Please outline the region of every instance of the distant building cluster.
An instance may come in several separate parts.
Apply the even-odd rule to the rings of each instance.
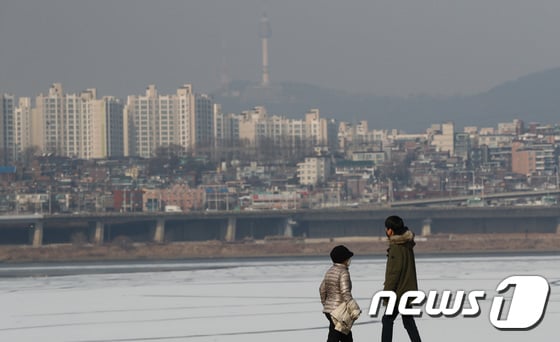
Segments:
[[[480,196],[484,194],[531,189],[559,189],[560,125],[526,123],[518,119],[491,127],[455,127],[453,122],[435,123],[418,133],[405,133],[397,129],[371,129],[366,121],[344,122],[322,117],[319,109],[311,109],[299,119],[268,113],[265,107],[257,107],[238,113],[226,113],[209,95],[195,93],[191,84],[182,85],[174,94],[159,94],[155,85],[148,86],[144,95],[129,95],[125,102],[112,96],[98,97],[95,89],[88,89],[78,94],[65,93],[61,84],[53,84],[47,94],[41,94],[34,99],[4,94],[0,96],[0,179],[4,187],[0,195],[0,211],[11,211],[26,205],[46,210],[46,199],[64,211],[81,209],[119,211],[184,210],[230,210],[234,208],[277,208],[320,207],[347,204],[380,204],[401,200],[463,195]]]
[[[48,93],[37,96],[33,105],[30,97],[17,98],[4,93],[1,97],[1,132],[0,150],[3,164],[13,164],[23,159],[26,150],[34,148],[41,153],[83,159],[98,159],[128,156],[148,158],[154,156],[159,147],[173,145],[179,146],[186,151],[193,151],[219,147],[229,147],[233,144],[255,145],[266,139],[276,145],[295,146],[306,144],[326,146],[336,141],[336,129],[327,130],[327,120],[320,118],[319,110],[315,109],[306,114],[304,120],[294,120],[274,115],[268,116],[265,108],[260,107],[238,114],[225,114],[221,112],[221,106],[215,103],[208,94],[195,94],[190,83],[180,87],[174,95],[160,95],[154,85],[148,86],[145,95],[129,95],[125,104],[115,97],[108,96],[98,99],[94,88],[76,94],[63,93],[62,84],[53,84]]]
[[[240,113],[229,113],[209,95],[195,93],[191,84],[180,86],[174,94],[160,94],[154,85],[149,85],[144,94],[128,96],[125,101],[112,96],[98,97],[96,89],[87,89],[79,93],[65,93],[61,84],[55,82],[45,94],[41,93],[33,99],[0,93],[0,212],[163,211],[319,208],[344,205],[382,205],[396,201],[469,195],[477,199],[485,194],[540,189],[559,189],[560,125],[525,123],[518,119],[491,127],[455,127],[453,122],[434,123],[423,132],[404,133],[397,127],[391,130],[370,128],[367,121],[344,122],[322,117],[319,109],[311,109],[297,119],[267,112],[265,106],[250,108]],[[247,98],[285,100],[271,82],[268,48],[271,31],[269,19],[264,13],[259,23],[262,65],[260,86],[248,88],[243,96]]]

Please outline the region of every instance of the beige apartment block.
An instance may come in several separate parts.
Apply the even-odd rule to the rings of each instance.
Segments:
[[[238,116],[239,138],[241,141],[252,145],[256,144],[260,141],[267,140],[271,141],[278,145],[283,144],[290,146],[296,146],[296,144],[307,143],[313,146],[319,145],[324,146],[328,144],[328,124],[327,120],[320,117],[319,109],[313,109],[306,113],[304,119],[292,119],[277,115],[268,116],[265,107],[256,107],[252,110],[243,112]]]
[[[297,173],[299,180],[300,184],[305,185],[316,185],[325,181],[330,175],[330,171],[331,165],[329,157],[321,156],[315,157],[308,157],[302,162],[297,164]]]
[[[432,140],[431,144],[436,147],[437,151],[448,152],[452,157],[454,154],[454,143],[455,131],[453,122],[446,122],[441,124],[441,128],[433,134]]]
[[[125,123],[125,154],[131,156],[152,157],[159,146],[178,145],[187,150],[195,149],[199,146],[204,147],[211,146],[214,138],[215,109],[212,98],[205,94],[194,94],[192,85],[186,84],[176,90],[176,94],[168,95],[160,95],[154,85],[148,86],[144,95],[129,95],[124,111]]]
[[[106,158],[110,156],[123,156],[122,106],[118,99],[111,97],[97,98],[97,91],[93,87],[78,94],[64,93],[61,83],[55,83],[50,88],[48,94],[41,94],[36,97],[36,106],[30,114],[31,118],[32,144],[37,146],[45,153],[53,153],[57,155],[84,159],[101,158]]]

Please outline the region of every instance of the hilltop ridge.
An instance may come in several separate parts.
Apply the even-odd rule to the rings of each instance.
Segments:
[[[560,107],[560,68],[554,68],[523,76],[517,79],[505,82],[484,92],[466,96],[441,96],[413,95],[406,97],[393,97],[354,93],[297,82],[284,82],[276,84],[269,90],[264,90],[255,83],[247,81],[234,81],[226,88],[216,90],[213,95],[217,103],[222,104],[222,108],[228,112],[239,112],[258,106],[265,106],[269,113],[294,117],[299,117],[312,108],[319,108],[324,117],[350,122],[362,120],[367,120],[371,127],[378,129],[398,128],[409,132],[416,131],[424,131],[429,124],[452,120],[459,126],[474,125],[479,126],[494,125],[500,122],[508,122],[517,117],[528,122],[533,121],[552,124],[558,122]]]

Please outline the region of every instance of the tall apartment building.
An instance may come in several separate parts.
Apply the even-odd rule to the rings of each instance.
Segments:
[[[196,140],[195,131],[196,127],[195,106],[196,104],[192,84],[186,84],[176,90],[176,109],[169,118],[175,122],[177,126],[176,130],[175,143],[183,147],[188,150],[194,148],[196,145]],[[162,114],[165,115],[164,111]]]
[[[326,146],[328,145],[328,124],[326,119],[321,119],[319,109],[312,109],[307,113],[305,115],[305,119],[306,135],[311,141],[313,145]]]
[[[277,145],[293,145],[292,139],[296,139],[303,140],[303,132],[301,120],[292,120],[288,122],[284,121],[282,117],[275,115],[267,117],[265,120],[261,120],[257,122],[255,142],[258,144],[264,143],[267,139]],[[293,128],[289,137],[286,130],[285,123],[289,124]]]
[[[214,104],[214,121],[213,125],[214,131],[214,147],[226,147],[231,146],[239,141],[239,122],[240,120],[239,115],[231,113],[226,114],[222,113],[221,105],[217,104]]]
[[[92,157],[95,158],[120,157],[124,156],[123,121],[123,103],[118,99],[111,96],[106,96],[101,99],[94,101],[94,107],[92,118],[93,122],[92,129],[93,150]]]
[[[87,91],[81,94],[64,94],[61,83],[55,83],[50,88],[48,94],[44,95],[42,93],[36,97],[36,108],[43,127],[43,140],[40,146],[45,153],[53,153],[60,156],[64,156],[82,158],[86,159],[90,158],[90,151],[86,149],[91,146],[90,141],[89,126],[91,122],[88,100],[95,97],[95,91]]]
[[[122,106],[119,100],[112,97],[105,97],[97,100],[97,91],[93,88],[85,90],[78,94],[64,94],[61,83],[54,83],[46,95],[41,94],[36,97],[36,107],[32,115],[32,127],[39,127],[40,133],[39,147],[46,153],[53,153],[60,156],[74,157],[83,159],[102,158],[122,155],[122,125],[117,124],[122,121]]]
[[[454,155],[463,159],[464,162],[470,160],[471,148],[471,143],[470,134],[462,132],[455,133],[454,146]]]
[[[214,110],[213,101],[211,97],[205,94],[195,94],[195,117],[194,119],[195,135],[194,147],[209,147],[213,145],[214,137]]]
[[[316,185],[326,181],[330,175],[331,167],[330,158],[326,156],[318,156],[314,157],[308,157],[302,162],[297,164],[297,176],[299,179],[299,183],[303,185]]]
[[[256,143],[257,135],[257,124],[262,121],[266,120],[268,116],[267,113],[266,108],[262,107],[256,107],[249,111],[243,111],[239,116],[239,138],[241,142],[253,145]]]
[[[524,124],[523,120],[515,119],[511,122],[505,123],[498,123],[498,134],[507,135],[520,135],[524,133]]]
[[[433,135],[431,144],[436,147],[437,151],[445,152],[449,152],[450,155],[453,156],[455,155],[454,145],[455,141],[455,137],[454,122],[446,122],[440,125],[440,129],[435,131]]]
[[[512,172],[527,175],[535,174],[542,175],[548,174],[551,175],[556,172],[558,157],[554,144],[542,142],[530,142],[514,141],[511,146],[512,164]]]
[[[15,160],[21,160],[24,150],[36,144],[33,138],[34,132],[33,127],[32,116],[33,108],[32,110],[31,99],[28,97],[24,97],[18,99],[18,105],[14,111],[14,142]]]
[[[354,146],[358,146],[362,144],[371,142],[371,136],[368,127],[368,121],[363,120],[356,123],[342,122],[339,124],[338,133],[338,144],[340,148],[345,149],[349,147],[350,145]]]
[[[32,114],[31,99],[26,97],[18,99],[16,107],[16,98],[12,95],[5,94],[0,97],[0,164],[6,165],[13,164],[22,159],[24,150],[34,144],[33,140],[32,121]]]
[[[124,115],[128,129],[127,144],[125,144],[125,154],[132,156],[151,157],[158,146],[176,143],[176,139],[179,129],[179,122],[176,121],[177,117],[174,113],[178,110],[177,106],[187,106],[184,102],[178,103],[177,98],[169,95],[159,95],[155,85],[149,85],[146,90],[145,95],[134,95],[128,96],[127,103],[124,109]],[[187,105],[191,107],[191,100]]]
[[[15,109],[15,99],[14,95],[4,94],[0,96],[0,165],[10,165],[15,159],[15,140],[14,131],[15,125],[14,121]]]
[[[329,125],[327,120],[320,117],[319,109],[313,109],[305,114],[305,119],[292,119],[276,115],[268,116],[265,107],[256,107],[250,111],[244,111],[239,117],[239,139],[253,145],[258,144],[263,141],[272,141],[274,144],[292,147],[302,146],[306,144],[310,146],[327,146],[329,142]]]
[[[160,95],[154,85],[148,86],[145,95],[135,95],[129,96],[124,110],[125,114],[125,155],[147,157],[153,156],[158,147],[172,144],[181,146],[186,150],[193,149],[199,146],[210,146],[213,140],[214,128],[214,111],[212,99],[206,95],[193,94],[192,85],[186,84],[177,90],[176,94],[170,95]]]
[[[490,148],[500,148],[512,146],[511,145],[515,137],[516,136],[510,135],[488,134],[478,136],[478,146],[486,145]]]
[[[512,143],[512,172],[524,175],[530,175],[536,173],[536,149],[526,148],[522,142],[517,141]]]
[[[329,151],[333,152],[338,150],[339,149],[338,138],[338,121],[335,119],[328,119],[327,122],[327,144]]]

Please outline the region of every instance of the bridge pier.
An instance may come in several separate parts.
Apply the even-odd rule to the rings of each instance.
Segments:
[[[236,227],[237,221],[235,217],[229,216],[231,217],[228,217],[226,233],[225,237],[225,241],[226,241],[230,242],[235,241],[236,233]]]
[[[94,244],[98,244],[97,245],[103,244],[104,240],[104,223],[100,221],[96,221],[95,224],[95,229],[93,239]]]
[[[164,242],[165,232],[165,219],[159,217],[156,221],[155,231],[154,232],[153,241],[157,243],[162,243]]]
[[[43,238],[43,223],[40,221],[38,221],[34,223],[33,237],[32,244],[33,247],[40,247],[42,246]]]
[[[285,218],[284,233],[284,237],[287,237],[292,238],[293,236],[293,227],[296,223],[293,219],[289,218],[287,218],[286,220]]]
[[[423,236],[427,236],[431,235],[431,224],[432,220],[429,218],[422,220],[422,226],[421,235]]]

